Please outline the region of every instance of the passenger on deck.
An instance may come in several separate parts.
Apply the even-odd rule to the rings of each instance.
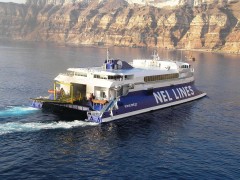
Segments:
[[[95,99],[95,95],[94,97],[93,93],[91,93],[89,99],[89,100],[93,106],[93,101],[91,100]]]
[[[89,99],[91,102],[93,98],[94,99],[95,99],[95,95],[94,97],[93,93],[91,93]]]
[[[65,92],[63,88],[61,88],[60,91],[61,97],[64,97],[65,96]]]

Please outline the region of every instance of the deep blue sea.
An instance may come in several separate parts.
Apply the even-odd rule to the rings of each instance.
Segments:
[[[68,67],[84,67],[101,65],[106,56],[106,48],[85,47],[77,48],[58,46],[50,44],[17,43],[1,41],[0,46],[0,179],[91,179],[217,179],[240,179],[240,56],[198,52],[191,53],[197,59],[194,63],[196,84],[199,89],[207,93],[207,97],[196,101],[123,119],[100,125],[79,121],[67,122],[52,114],[31,108],[29,98],[48,95],[47,90],[53,87],[53,80],[58,73],[65,72]],[[147,58],[152,54],[153,49],[124,48],[110,47],[110,57],[120,58],[129,61],[135,58]],[[158,50],[160,57],[174,59],[190,55],[188,51],[183,53],[176,51]]]

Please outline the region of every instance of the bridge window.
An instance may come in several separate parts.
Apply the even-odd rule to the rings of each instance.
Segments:
[[[181,68],[189,68],[191,66],[186,65],[182,65]]]

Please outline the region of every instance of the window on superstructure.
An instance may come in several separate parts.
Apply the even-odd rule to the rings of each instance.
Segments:
[[[111,79],[118,81],[119,81],[123,80],[123,76],[119,75],[110,76],[112,75],[108,76],[108,79],[113,80]]]
[[[134,78],[134,75],[125,75],[125,80],[129,80]]]
[[[74,72],[70,71],[69,71],[65,74],[69,76],[74,76]]]
[[[190,68],[190,64],[189,66],[187,65],[182,65],[181,68]]]
[[[102,75],[94,74],[94,78],[101,79],[108,79],[108,77],[104,75]]]
[[[100,75],[94,74],[94,78],[100,78]]]
[[[108,79],[114,79],[114,76],[108,76]]]
[[[79,72],[75,72],[75,76],[80,76],[87,77],[87,74]]]
[[[179,74],[177,73],[173,73],[175,74],[167,74],[161,75],[149,76],[145,76],[144,79],[145,82],[151,82],[155,81],[164,80],[178,78],[179,76]]]

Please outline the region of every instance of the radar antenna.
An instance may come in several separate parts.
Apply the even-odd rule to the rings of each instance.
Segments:
[[[107,62],[108,62],[110,58],[109,57],[109,50],[107,46]]]
[[[107,43],[106,41],[107,49],[107,62],[108,62],[110,58],[109,54],[108,41],[108,34],[107,36]]]

